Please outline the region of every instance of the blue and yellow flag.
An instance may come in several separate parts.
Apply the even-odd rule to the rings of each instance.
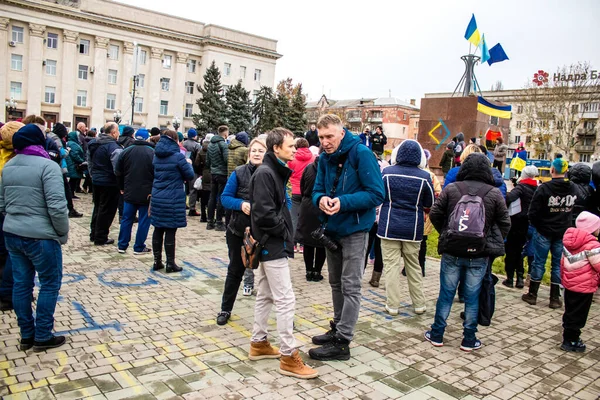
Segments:
[[[488,49],[487,44],[485,40],[485,34],[482,35],[481,48],[481,62],[482,64],[489,60],[490,58],[490,53]]]
[[[474,45],[479,46],[481,39],[480,33],[479,33],[476,22],[474,14],[472,14],[472,17],[465,33],[465,39],[466,39]]]
[[[512,108],[510,105],[502,106],[494,104],[486,100],[482,96],[478,96],[478,101],[477,110],[482,113],[487,115],[496,117],[500,118],[509,119],[511,118],[511,112]]]

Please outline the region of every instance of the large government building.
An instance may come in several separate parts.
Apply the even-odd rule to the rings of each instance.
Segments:
[[[180,18],[106,0],[2,0],[0,10],[0,51],[5,62],[0,62],[0,92],[6,98],[4,122],[30,114],[42,115],[50,124],[61,122],[72,130],[80,120],[90,127],[99,127],[121,113],[122,122],[136,126],[171,126],[176,116],[181,122],[181,129],[185,131],[193,126],[191,115],[197,112],[198,84],[202,84],[205,70],[214,61],[221,72],[224,90],[241,80],[245,88],[254,94],[263,86],[274,86],[276,60],[282,56],[277,51],[277,41],[223,27]],[[134,74],[137,78],[134,99],[132,92]]]

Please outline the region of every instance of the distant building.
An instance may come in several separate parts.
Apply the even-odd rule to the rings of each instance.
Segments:
[[[412,116],[420,114],[418,109],[413,98],[409,104],[396,98],[369,98],[345,100],[329,100],[324,94],[317,102],[308,102],[306,111],[308,126],[316,123],[320,115],[328,113],[333,113],[339,116],[350,131],[357,134],[361,133],[368,126],[373,132],[377,126],[381,125],[384,132],[388,138],[387,148],[392,148],[398,143],[405,139],[415,137],[410,122]]]

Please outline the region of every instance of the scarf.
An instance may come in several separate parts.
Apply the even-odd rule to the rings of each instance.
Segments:
[[[16,153],[19,154],[35,156],[41,157],[45,158],[50,159],[50,157],[46,150],[45,150],[43,146],[39,145],[30,145],[25,147],[21,150],[15,150]]]

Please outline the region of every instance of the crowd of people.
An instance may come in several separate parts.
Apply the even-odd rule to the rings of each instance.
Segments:
[[[97,134],[81,123],[70,134],[64,125],[56,123],[48,133],[43,118],[31,115],[20,122],[9,122],[0,129],[0,233],[0,261],[4,264],[0,294],[2,310],[14,309],[21,332],[20,349],[41,351],[65,344],[66,338],[53,335],[53,317],[62,277],[62,245],[68,241],[69,219],[83,216],[72,205],[80,193],[91,192],[94,206],[90,226],[90,240],[97,246],[115,245],[109,233],[118,211],[120,224],[116,252],[127,254],[134,226],[137,222],[133,255],[154,254],[153,269],[173,273],[182,272],[175,255],[177,230],[187,226],[188,217],[199,217],[206,229],[225,233],[229,262],[217,324],[226,326],[243,280],[243,295],[256,294],[254,321],[249,354],[250,360],[279,359],[281,374],[308,380],[319,375],[301,359],[293,333],[295,300],[288,259],[302,253],[308,282],[321,282],[326,261],[334,315],[327,332],[313,337],[309,356],[316,360],[348,360],[361,305],[363,277],[373,255],[371,286],[378,287],[383,273],[385,277],[385,313],[399,315],[402,293],[401,274],[407,277],[408,290],[416,315],[428,311],[423,289],[428,237],[434,229],[439,233],[438,252],[441,256],[440,287],[433,323],[423,336],[434,346],[442,346],[448,319],[456,293],[464,308],[462,351],[475,351],[483,345],[476,335],[480,319],[480,300],[486,280],[491,280],[493,260],[505,255],[506,278],[502,283],[509,288],[529,286],[522,300],[536,306],[547,258],[551,254],[550,308],[562,308],[560,284],[564,285],[563,350],[581,352],[586,349],[580,337],[600,277],[599,208],[590,166],[579,164],[568,170],[568,163],[558,154],[551,166],[552,181],[538,185],[536,167],[526,166],[514,188],[509,192],[501,173],[506,161],[506,146],[499,137],[493,153],[473,139],[468,145],[461,133],[448,145],[440,161],[444,184],[428,167],[432,154],[416,140],[405,140],[395,147],[388,162],[382,158],[387,139],[381,127],[354,136],[336,115],[326,114],[301,139],[285,128],[276,128],[251,140],[246,131],[231,135],[226,125],[200,139],[193,128],[186,135],[170,130],[121,127],[110,121]],[[241,250],[248,240],[255,241],[259,262],[258,269],[248,269]],[[281,348],[274,348],[269,342],[268,317],[274,306]],[[34,276],[37,272],[40,284],[35,320],[32,309]],[[154,228],[151,247],[146,244],[151,224]],[[523,259],[529,255],[527,281]]]

